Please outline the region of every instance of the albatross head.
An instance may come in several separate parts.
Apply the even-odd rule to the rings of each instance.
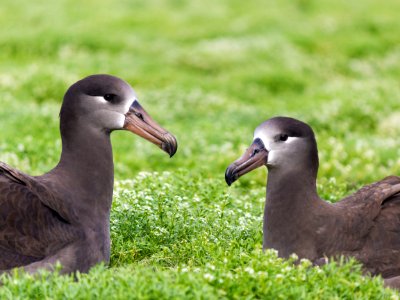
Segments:
[[[248,172],[261,166],[266,165],[270,171],[273,169],[278,172],[292,172],[296,170],[301,170],[306,168],[310,168],[316,173],[318,169],[318,158],[317,147],[313,131],[309,125],[293,118],[283,117],[274,117],[264,122],[257,127],[254,133],[253,143],[251,145],[240,158],[231,164],[226,170],[225,177],[227,184],[230,185],[240,177]]]
[[[75,123],[79,123],[84,122],[85,126],[98,131],[108,133],[114,130],[128,130],[146,139],[155,144],[170,155],[172,157],[175,153],[177,149],[177,142],[174,136],[157,124],[143,108],[139,103],[135,92],[129,84],[122,80],[116,77],[108,75],[92,75],[81,80],[72,85],[65,94],[63,103],[60,114],[61,127],[61,131],[65,132]]]

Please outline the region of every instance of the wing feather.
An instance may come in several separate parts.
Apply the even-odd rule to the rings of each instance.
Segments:
[[[40,183],[35,182],[34,178],[19,172],[3,163],[0,162],[0,270],[2,270],[23,265],[43,259],[46,255],[58,248],[62,248],[76,237],[76,233],[73,227],[69,224],[67,215],[65,211],[61,210],[61,213],[57,211],[57,203],[62,201],[57,201],[56,197]]]

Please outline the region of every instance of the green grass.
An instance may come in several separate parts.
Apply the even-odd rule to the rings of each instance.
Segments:
[[[323,198],[334,202],[363,184],[400,172],[400,91],[399,2],[395,0],[380,1],[306,1],[302,0],[258,1],[163,1],[159,0],[137,1],[44,1],[3,0],[0,10],[0,160],[32,174],[42,174],[57,163],[61,147],[58,130],[58,114],[63,94],[69,85],[89,74],[108,73],[124,78],[137,90],[141,104],[157,121],[176,135],[179,143],[178,153],[172,160],[153,145],[127,132],[113,132],[116,186],[111,221],[112,247],[111,266],[97,266],[89,275],[79,275],[77,281],[70,277],[44,274],[39,279],[20,274],[3,279],[4,284],[0,289],[0,299],[75,299],[178,298],[361,299],[396,299],[397,293],[383,288],[381,280],[362,277],[357,264],[330,264],[319,269],[310,267],[306,261],[299,266],[277,258],[273,252],[261,253],[261,226],[265,189],[266,171],[261,169],[248,174],[228,189],[223,179],[225,168],[244,151],[251,141],[254,128],[264,120],[276,115],[288,115],[308,122],[316,131],[320,155],[319,190]]]

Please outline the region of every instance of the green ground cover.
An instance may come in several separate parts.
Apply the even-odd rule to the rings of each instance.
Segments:
[[[358,264],[330,264],[321,268],[311,268],[306,260],[298,266],[277,258],[275,252],[261,252],[262,233],[261,228],[266,172],[261,169],[245,176],[229,189],[224,182],[224,169],[245,150],[251,141],[254,128],[267,118],[278,115],[292,116],[308,122],[316,132],[320,153],[319,191],[326,200],[335,201],[364,184],[391,174],[400,174],[400,43],[399,1],[336,1],[290,0],[268,1],[171,1],[151,0],[145,1],[77,0],[45,1],[2,0],[0,10],[0,160],[32,174],[41,174],[56,165],[61,147],[58,130],[58,114],[63,94],[70,84],[89,74],[108,73],[124,78],[136,89],[140,102],[157,121],[176,135],[180,147],[172,160],[153,145],[127,132],[113,132],[116,186],[111,221],[112,247],[111,266],[97,266],[87,275],[79,275],[77,281],[70,277],[44,274],[39,279],[20,274],[2,279],[4,284],[0,289],[0,299],[125,299],[134,298],[261,299],[397,299],[399,294],[383,288],[381,280],[362,277]]]

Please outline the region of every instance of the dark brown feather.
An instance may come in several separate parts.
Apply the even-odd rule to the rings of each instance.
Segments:
[[[330,228],[330,239],[319,237],[320,243],[319,255],[333,256],[342,254],[355,257],[362,262],[366,270],[374,275],[380,274],[384,277],[391,277],[400,274],[400,194],[396,192],[400,187],[400,177],[390,176],[378,182],[364,187],[352,195],[333,205],[332,207],[335,212],[332,218],[336,220],[336,224]]]
[[[43,196],[47,196],[52,193],[48,191],[44,192],[44,186],[35,187],[32,178],[24,175],[4,164],[0,162],[0,270],[21,266],[43,259],[48,253],[53,253],[73,240],[77,234],[76,230],[51,207],[49,201],[53,200],[56,204],[54,197],[43,200]]]

